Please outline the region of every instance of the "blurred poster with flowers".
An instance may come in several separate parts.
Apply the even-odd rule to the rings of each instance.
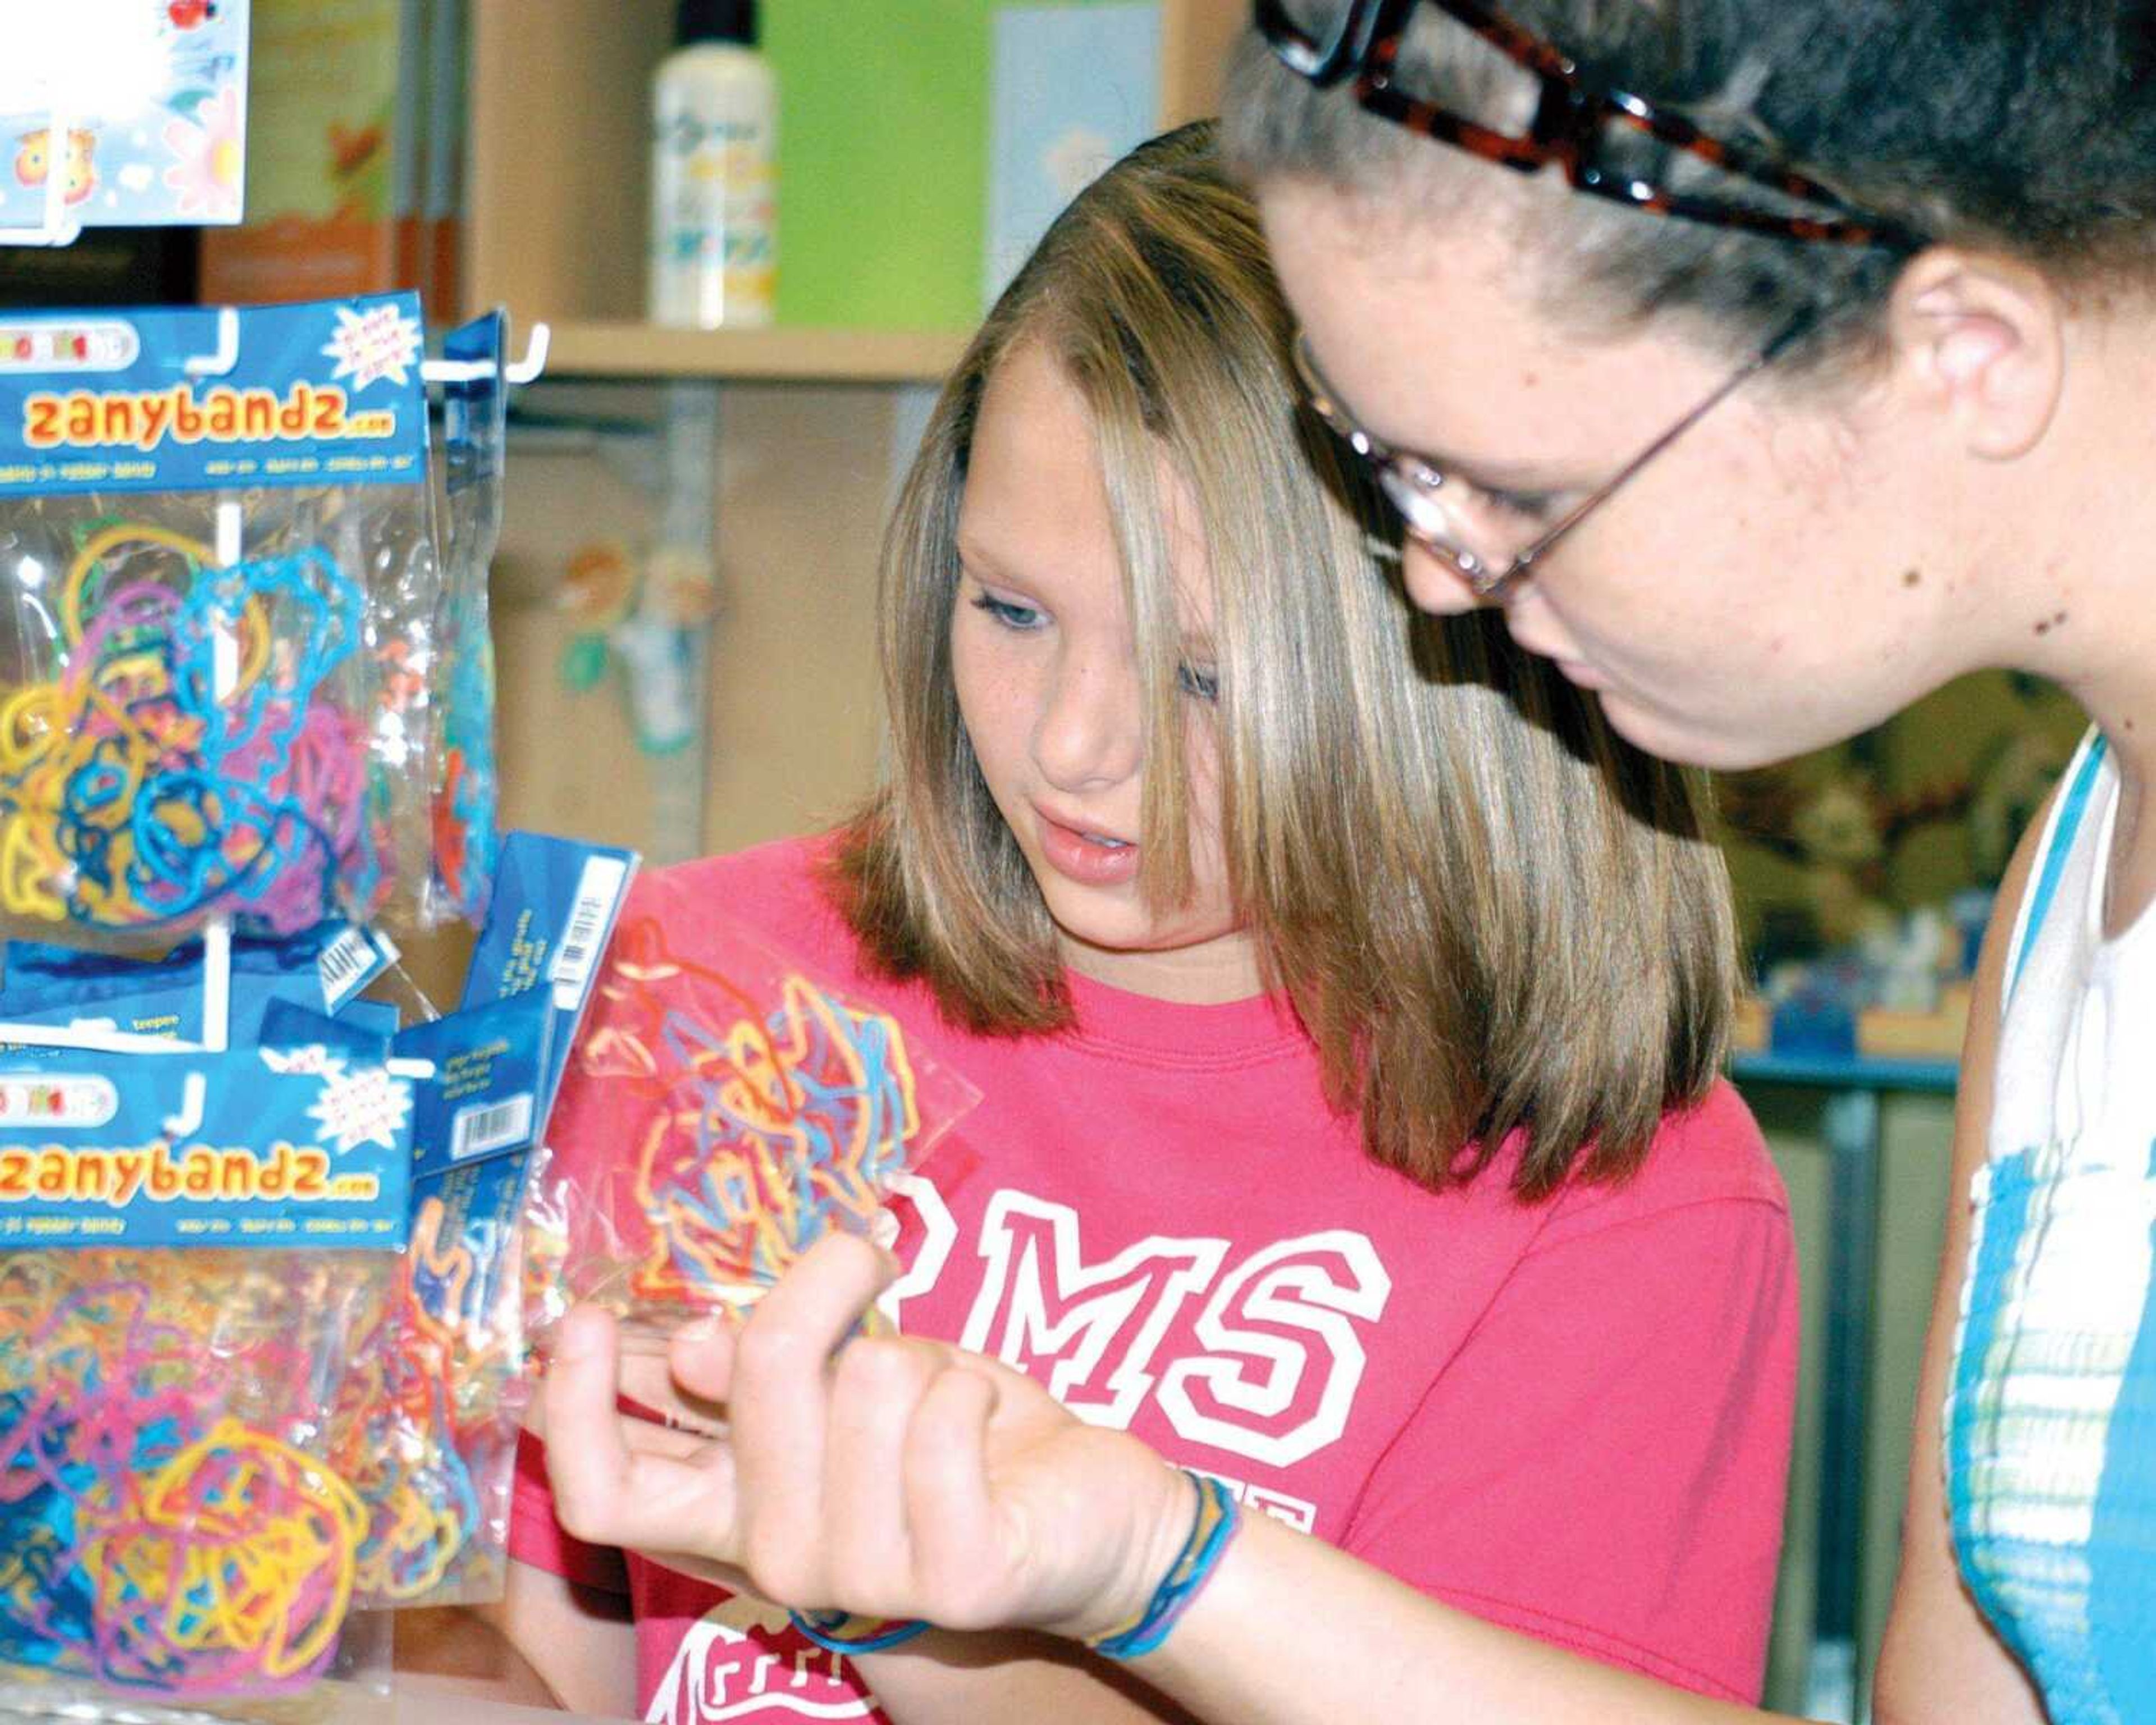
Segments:
[[[2076,704],[2051,685],[2020,673],[1984,672],[1958,680],[1868,734],[1782,766],[1719,778],[1724,843],[1738,895],[1742,934],[1764,1014],[1753,1041],[1784,1044],[1815,1040],[1820,1052],[1845,1040],[1862,1053],[1949,1057],[1957,1050],[1967,1005],[1967,981],[1996,890],[2017,842],[2062,771],[2087,722]]]
[[[0,227],[35,228],[44,221],[49,189],[57,177],[66,215],[82,226],[214,225],[238,223],[244,211],[250,0],[0,0]]]
[[[985,303],[993,304],[1060,212],[1102,171],[1159,128],[1162,18],[1158,0],[1064,0],[1064,3],[1001,4],[991,14],[989,165],[984,264]]]
[[[429,174],[438,154],[448,168],[462,116],[454,110],[461,70],[443,49],[461,40],[468,16],[463,0],[254,0],[253,136],[245,225],[203,237],[200,289],[205,303],[278,301],[416,287],[439,310],[454,297],[434,263],[453,246],[438,244],[429,224]]]

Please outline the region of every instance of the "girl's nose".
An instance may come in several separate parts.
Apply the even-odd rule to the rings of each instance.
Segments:
[[[1061,655],[1036,726],[1034,743],[1035,759],[1045,778],[1058,789],[1075,793],[1121,783],[1137,772],[1143,758],[1143,726],[1137,670],[1127,655],[1068,652]]]

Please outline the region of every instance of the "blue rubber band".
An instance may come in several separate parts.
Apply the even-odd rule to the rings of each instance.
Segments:
[[[1183,1546],[1137,1621],[1127,1629],[1087,1644],[1097,1653],[1118,1660],[1132,1660],[1156,1651],[1166,1641],[1178,1620],[1211,1577],[1240,1522],[1240,1507],[1229,1489],[1216,1477],[1185,1469],[1200,1494],[1199,1509]]]
[[[339,862],[327,834],[296,799],[270,788],[320,691],[362,640],[365,593],[320,547],[293,553],[207,571],[188,559],[189,585],[170,621],[106,651],[151,651],[163,663],[169,693],[157,700],[129,703],[130,715],[170,711],[197,728],[192,747],[175,747],[138,781],[133,767],[95,756],[81,763],[61,788],[54,841],[78,880],[103,896],[124,887],[142,910],[145,927],[187,918],[223,901],[249,905],[270,895],[282,877],[317,859],[326,881],[333,881]],[[241,634],[249,607],[259,602],[276,620],[281,660],[249,687],[218,699],[216,669],[219,643]],[[80,922],[97,919],[81,891],[69,889],[68,913]],[[235,869],[228,856],[237,835],[253,839],[249,860]],[[124,864],[112,855],[121,829],[132,841]],[[0,786],[0,809],[14,808],[13,785]],[[359,845],[372,865],[372,837],[362,824]],[[252,765],[236,764],[251,749],[262,757]],[[174,819],[185,812],[186,834]]]
[[[880,1651],[906,1643],[926,1633],[932,1625],[918,1619],[890,1620],[880,1632],[855,1639],[834,1634],[839,1626],[853,1620],[854,1613],[806,1614],[790,1609],[788,1615],[795,1629],[806,1638],[827,1651],[850,1656]]]

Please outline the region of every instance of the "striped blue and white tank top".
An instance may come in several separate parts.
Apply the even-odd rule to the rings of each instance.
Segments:
[[[2156,1251],[2156,911],[2109,942],[2102,937],[2104,886],[2120,785],[2102,737],[2092,731],[2062,781],[2010,946],[1988,1160],[1971,1187],[1973,1229],[1944,1425],[1948,1499],[1958,1560],[1976,1599],[2042,1690],[2054,1725],[2111,1725],[2156,1718],[2156,1319],[2150,1308]]]

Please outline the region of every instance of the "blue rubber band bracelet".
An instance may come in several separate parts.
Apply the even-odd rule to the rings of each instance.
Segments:
[[[1086,1643],[1093,1651],[1116,1660],[1134,1659],[1152,1652],[1163,1644],[1184,1611],[1214,1574],[1240,1521],[1240,1508],[1231,1491],[1220,1481],[1210,1476],[1183,1469],[1198,1489],[1199,1504],[1189,1535],[1143,1611],[1135,1621]]]
[[[805,1613],[791,1609],[788,1615],[797,1631],[826,1651],[850,1655],[881,1651],[909,1641],[927,1632],[932,1625],[921,1620],[857,1619],[854,1614],[841,1612]],[[872,1633],[850,1635],[843,1633],[845,1625],[859,1621],[882,1625]]]

